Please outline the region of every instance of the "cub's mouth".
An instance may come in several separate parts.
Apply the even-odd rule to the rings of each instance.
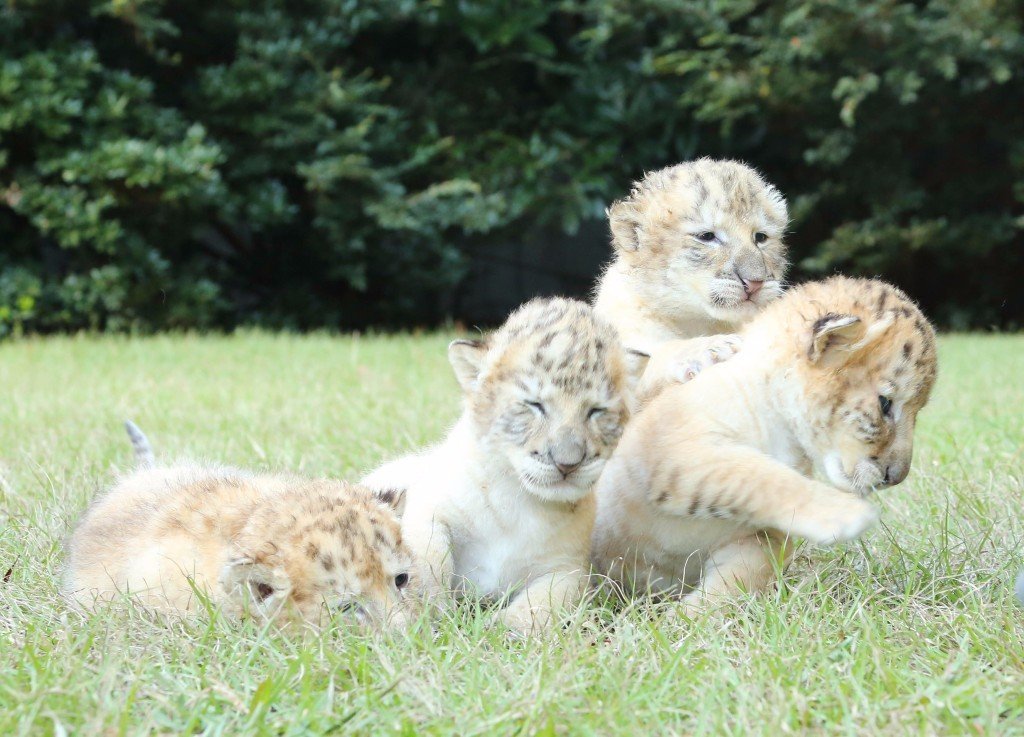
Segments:
[[[842,490],[866,496],[878,489],[889,485],[886,481],[884,472],[878,464],[868,459],[861,459],[855,465],[852,471],[848,471],[845,467],[839,452],[835,451],[826,455],[823,461],[823,466],[826,477],[833,485]]]
[[[780,284],[777,280],[759,281],[751,281],[734,278],[727,279],[717,278],[712,283],[708,293],[708,305],[710,314],[724,317],[751,316],[782,294]]]
[[[577,501],[592,491],[604,464],[604,459],[591,459],[566,476],[557,470],[554,465],[519,469],[519,479],[526,490],[532,494],[548,501],[563,502],[572,502]]]

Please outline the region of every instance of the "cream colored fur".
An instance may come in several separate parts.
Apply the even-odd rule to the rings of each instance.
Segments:
[[[199,592],[231,617],[252,615],[319,622],[342,610],[364,622],[406,622],[403,598],[416,585],[410,553],[403,543],[395,511],[365,488],[340,482],[271,474],[257,474],[229,468],[182,463],[176,465],[147,467],[127,474],[89,508],[70,540],[64,591],[84,608],[124,597],[158,611],[184,613],[203,608]],[[136,443],[137,455],[148,466],[144,436],[140,435],[145,446]]]
[[[861,495],[902,481],[909,471],[915,418],[928,398],[937,371],[933,330],[913,303],[900,290],[878,281],[837,278],[792,289],[743,330],[743,347],[735,357],[702,373],[689,384],[665,388],[632,422],[598,484],[598,511],[592,555],[597,569],[629,590],[683,594],[688,609],[733,592],[763,590],[789,555],[785,539],[796,536],[823,545],[855,538],[874,523],[878,513]]]
[[[615,256],[597,284],[594,305],[596,314],[614,324],[627,347],[651,354],[664,341],[734,332],[780,294],[786,266],[784,236],[788,220],[785,198],[753,169],[738,162],[701,159],[652,172],[636,183],[631,194],[608,209]]]
[[[479,344],[456,340],[448,352],[464,395],[464,413],[440,445],[384,465],[363,480],[369,487],[407,489],[407,504],[402,523],[403,534],[423,566],[422,578],[433,586],[432,596],[442,604],[452,595],[509,601],[496,616],[509,627],[524,634],[545,628],[581,599],[585,582],[595,507],[593,487],[617,443],[629,413],[630,379],[641,371],[644,360],[626,355],[610,325],[596,319],[586,304],[561,298],[532,301],[515,312],[498,331]]]

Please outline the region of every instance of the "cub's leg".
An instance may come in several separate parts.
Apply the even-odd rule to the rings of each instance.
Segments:
[[[754,535],[732,542],[713,552],[705,563],[700,584],[682,599],[682,613],[692,616],[703,609],[743,592],[754,593],[766,590],[774,579],[777,568],[784,569],[792,556],[793,544],[777,531],[763,531]]]
[[[856,538],[877,521],[878,511],[864,499],[808,478],[768,456],[748,448],[726,445],[713,446],[706,442],[688,442],[657,450],[657,465],[652,471],[649,498],[654,507],[670,514],[708,519],[732,519],[752,527],[777,530],[784,535],[804,538],[819,544],[831,544]]]
[[[733,334],[667,341],[653,352],[646,368],[635,390],[635,395],[638,406],[642,406],[667,386],[674,383],[685,383],[710,366],[728,360],[740,349],[742,342],[740,336]]]
[[[586,581],[583,567],[572,570],[558,570],[541,576],[535,579],[513,598],[511,602],[498,613],[499,620],[509,628],[523,634],[534,634],[546,629],[562,612],[578,603],[582,598]]]

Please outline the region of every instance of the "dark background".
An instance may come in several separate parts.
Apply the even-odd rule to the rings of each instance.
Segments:
[[[740,158],[760,168],[789,197],[794,280],[842,272],[886,277],[902,286],[945,328],[1018,328],[1024,320],[1024,44],[1022,3],[993,0],[930,2],[729,2],[317,0],[267,3],[118,0],[100,2],[8,1],[0,5],[0,335],[76,330],[229,329],[241,323],[294,329],[431,326],[448,319],[480,324],[499,322],[511,307],[537,293],[585,294],[609,251],[603,208],[646,171],[702,155]]]

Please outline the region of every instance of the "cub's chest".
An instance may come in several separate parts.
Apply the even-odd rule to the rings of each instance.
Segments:
[[[552,512],[542,507],[519,508],[502,513],[481,514],[474,519],[472,527],[464,530],[453,538],[453,558],[456,586],[462,591],[484,597],[502,596],[527,583],[533,578],[565,565],[582,565],[586,562],[592,518],[592,507]]]
[[[776,460],[796,470],[806,476],[810,476],[812,472],[811,464],[806,454],[795,438],[790,434],[773,428],[764,432],[766,440],[761,450]]]

